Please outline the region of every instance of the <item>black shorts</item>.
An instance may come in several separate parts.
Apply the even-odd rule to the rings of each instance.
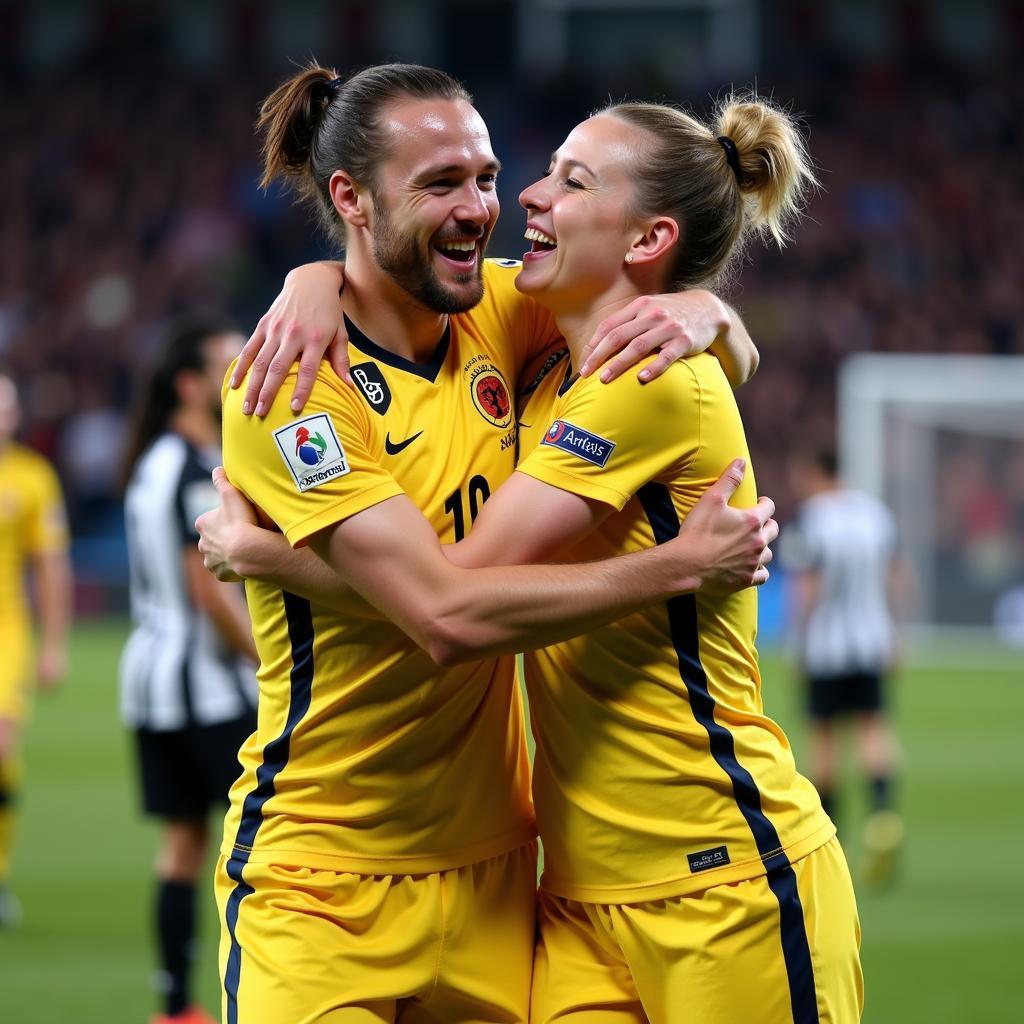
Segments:
[[[837,676],[821,677],[811,676],[808,681],[808,710],[811,718],[826,719],[849,713],[879,711],[882,707],[882,689],[883,677],[881,672],[865,672],[861,671]]]
[[[139,728],[136,732],[144,812],[163,818],[205,819],[212,805],[226,803],[231,785],[241,772],[237,753],[244,740],[255,730],[256,716],[254,711],[236,719],[216,724],[190,726],[180,730],[162,731]]]

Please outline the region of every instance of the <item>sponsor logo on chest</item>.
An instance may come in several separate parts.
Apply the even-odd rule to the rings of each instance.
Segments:
[[[469,359],[463,368],[463,376],[467,384],[474,407],[485,420],[499,430],[505,430],[510,426],[513,416],[513,409],[508,386],[501,371],[487,355],[478,354]]]

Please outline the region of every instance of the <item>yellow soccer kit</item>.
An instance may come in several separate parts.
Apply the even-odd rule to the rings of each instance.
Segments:
[[[367,875],[268,863],[250,863],[245,866],[246,897],[233,934],[222,932],[221,961],[230,963],[234,941],[238,941],[240,977],[233,1014],[229,1003],[223,1019],[248,1024],[391,1024],[467,1024],[487,1021],[525,1024],[528,1015],[535,931],[536,845],[532,843],[496,857],[446,871],[416,875]],[[234,885],[222,856],[216,875],[219,905],[227,905]]]
[[[611,905],[664,900],[765,876],[776,898],[775,952],[782,948],[796,996],[806,1007],[815,1004],[807,936],[792,863],[825,845],[836,832],[810,783],[797,773],[788,743],[778,726],[764,715],[755,647],[756,591],[749,589],[736,595],[685,595],[586,635],[524,657],[537,749],[534,770],[534,796],[545,853],[544,891],[566,901]],[[719,362],[706,353],[674,365],[662,378],[642,387],[631,373],[609,384],[575,378],[559,363],[537,379],[521,413],[521,471],[559,488],[609,505],[617,511],[563,557],[572,561],[597,560],[671,540],[698,497],[737,456],[749,459],[738,410]],[[734,501],[750,507],[757,497],[749,468]]]
[[[804,926],[813,969],[813,985],[793,986],[780,942],[780,901],[769,876],[761,876],[681,896],[632,904],[597,904],[563,899],[541,891],[538,910],[540,939],[535,963],[530,1024],[653,1024],[705,1022],[756,1022],[760,1024],[855,1024],[863,1010],[863,977],[859,961],[860,930],[848,868],[836,837],[814,852],[793,863],[794,889],[804,911]],[[792,993],[812,988],[814,997],[796,1002]]]
[[[258,729],[241,750],[243,773],[232,790],[223,851],[232,888],[221,887],[223,916],[231,939],[225,955],[229,1018],[241,976],[258,974],[255,960],[243,959],[249,865],[267,864],[376,876],[448,872],[529,846],[535,836],[522,710],[511,657],[441,669],[397,627],[354,595],[350,614],[342,615],[263,583],[248,581],[247,593],[261,665]],[[472,312],[453,316],[431,362],[417,365],[385,351],[349,323],[351,370],[358,392],[340,382],[328,367],[321,369],[305,412],[296,418],[288,409],[289,382],[264,420],[241,416],[241,391],[225,392],[224,460],[229,479],[297,546],[314,533],[402,492],[422,510],[443,542],[460,540],[491,491],[507,478],[514,466],[516,428],[510,388],[521,366],[556,334],[551,319],[513,289],[514,266],[485,263],[485,298]]]
[[[20,445],[12,443],[0,450],[0,649],[4,652],[0,662],[0,717],[20,719],[26,712],[30,679],[30,620],[24,586],[24,574],[27,562],[32,556],[65,550],[69,541],[59,483],[51,466],[42,456]]]

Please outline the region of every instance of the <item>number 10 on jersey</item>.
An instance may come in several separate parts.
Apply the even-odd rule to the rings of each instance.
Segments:
[[[465,537],[466,529],[466,512],[463,488],[454,490],[445,501],[444,510],[453,517],[454,532],[456,542],[460,541]],[[465,491],[468,498],[469,521],[470,525],[476,518],[482,505],[490,495],[489,485],[486,479],[480,475],[476,475],[471,478]]]

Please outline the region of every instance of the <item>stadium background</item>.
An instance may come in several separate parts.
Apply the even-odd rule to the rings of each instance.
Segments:
[[[116,476],[132,375],[168,316],[195,305],[224,306],[250,326],[271,300],[288,267],[330,252],[286,195],[260,193],[253,121],[260,98],[310,54],[343,71],[390,58],[437,64],[461,76],[474,94],[505,167],[499,189],[506,208],[490,252],[514,257],[523,251],[517,191],[540,174],[569,127],[610,96],[678,100],[705,112],[726,86],[752,84],[804,114],[825,187],[791,247],[779,254],[755,247],[732,296],[762,352],[762,369],[740,396],[760,488],[777,499],[783,524],[794,508],[783,465],[787,449],[809,438],[835,437],[837,368],[849,353],[871,351],[1024,356],[1024,202],[1021,198],[1024,6],[1015,2],[783,0],[558,0],[313,2],[32,3],[0,1],[0,359],[21,386],[26,416],[22,438],[54,459],[66,488],[73,529],[79,618],[67,691],[41,703],[30,737],[26,811],[15,876],[27,919],[19,932],[0,935],[0,1017],[11,1022],[140,1020],[149,1011],[148,866],[154,835],[136,816],[133,768],[116,715],[116,661],[124,631],[126,568]],[[1020,721],[1024,656],[989,641],[940,641],[910,651],[895,699],[907,754],[904,800],[911,836],[902,875],[890,892],[861,894],[869,1023],[1007,1020],[1019,1005],[1024,938]],[[938,486],[943,518],[932,544],[953,601],[968,583],[983,595],[1024,582],[1024,449],[957,437]],[[781,652],[785,579],[778,572],[762,600],[766,703],[799,744],[801,726],[791,670]],[[203,951],[207,1003],[217,998],[210,921]],[[849,801],[847,843],[856,861],[856,801]]]

